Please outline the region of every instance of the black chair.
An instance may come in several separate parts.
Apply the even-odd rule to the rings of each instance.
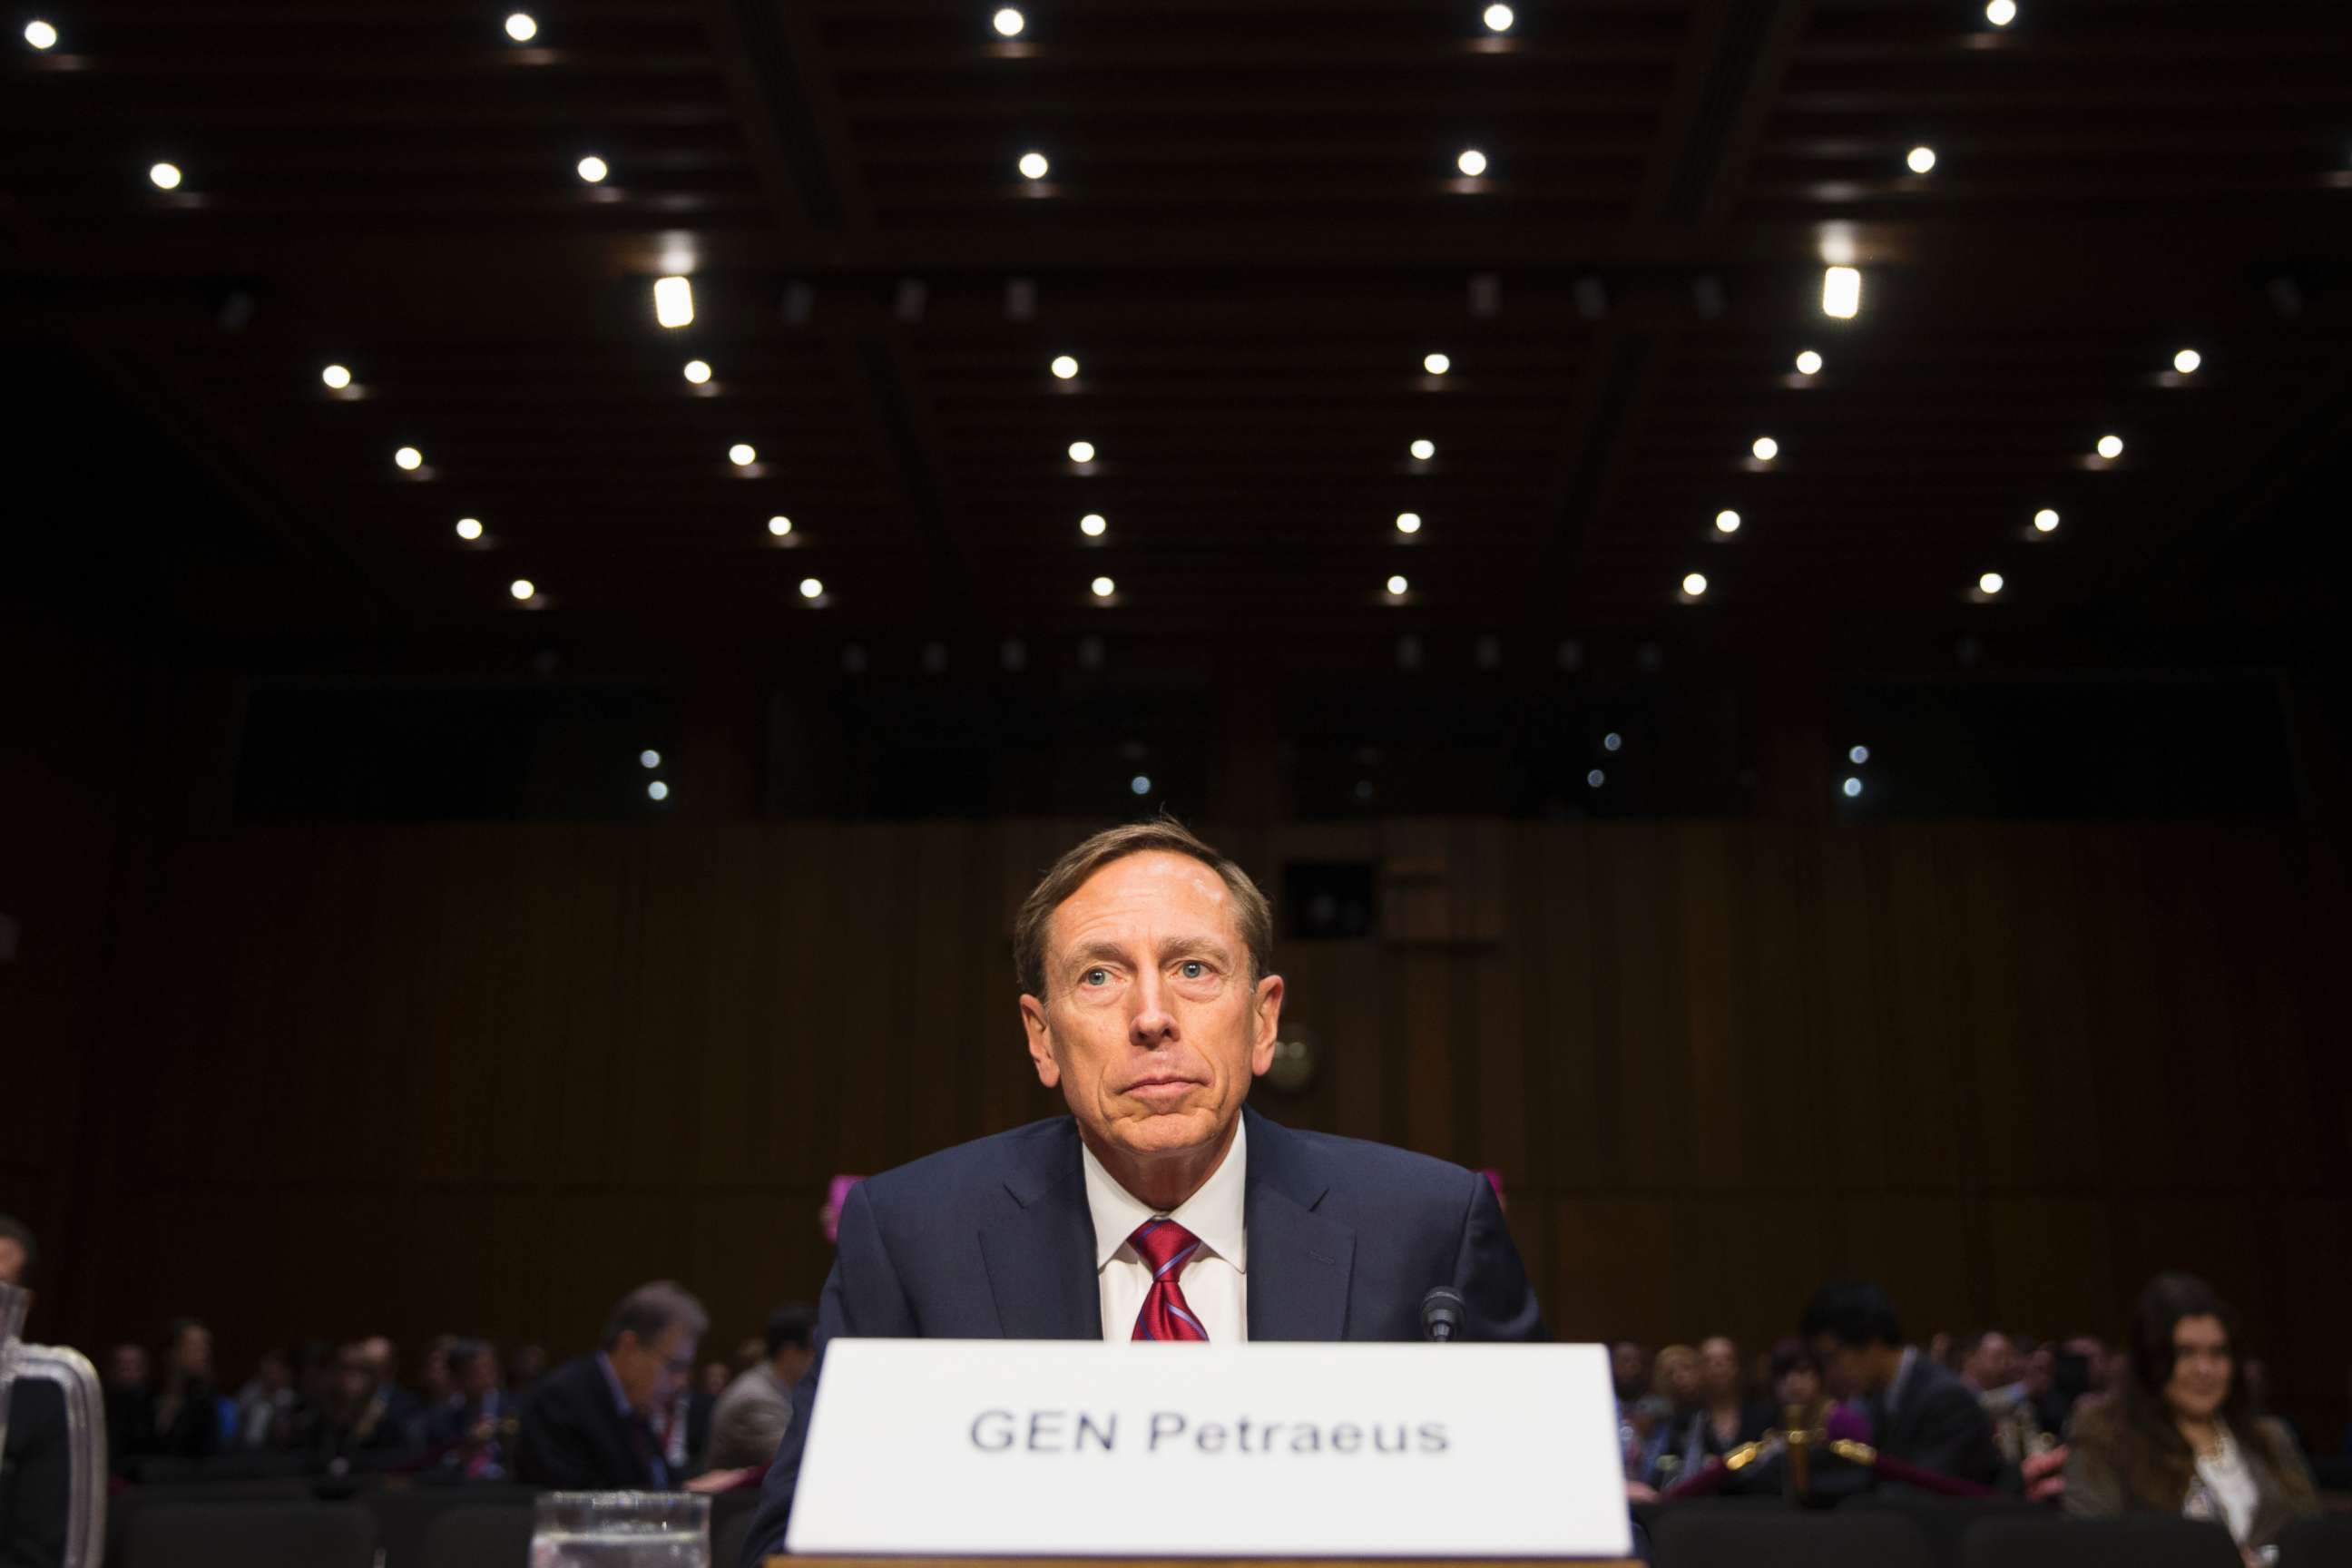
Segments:
[[[123,1563],[126,1568],[271,1568],[281,1563],[302,1568],[373,1568],[376,1544],[374,1520],[361,1508],[305,1502],[205,1503],[141,1508],[126,1523]]]
[[[422,1568],[426,1562],[427,1538],[435,1523],[449,1513],[467,1508],[531,1509],[537,1489],[517,1484],[470,1482],[459,1484],[423,1484],[407,1487],[383,1487],[362,1493],[359,1502],[376,1518],[383,1568]]]
[[[1968,1533],[1963,1545],[1962,1568],[2243,1568],[2243,1559],[2228,1531],[2218,1525],[2153,1515],[2113,1520],[2052,1519],[2039,1521],[1988,1520]]]
[[[1658,1568],[1935,1568],[1927,1542],[1918,1524],[1896,1513],[1857,1513],[1720,1509],[1701,1501],[1660,1510],[1652,1531]]]
[[[2277,1568],[2340,1568],[2352,1563],[2352,1515],[2337,1513],[2297,1521],[2282,1533]]]
[[[1840,1505],[1839,1515],[1851,1518],[1874,1513],[1900,1515],[1920,1527],[1937,1568],[1961,1568],[1963,1543],[1969,1532],[1985,1521],[2008,1519],[2049,1520],[2058,1517],[2053,1504],[2030,1502],[2021,1498],[1953,1499],[1873,1491],[1856,1495]]]
[[[712,1535],[711,1568],[738,1568],[755,1517],[755,1510],[741,1510],[721,1523],[714,1521]]]
[[[123,1568],[127,1559],[128,1542],[134,1521],[151,1510],[192,1506],[206,1507],[262,1502],[307,1503],[314,1500],[308,1484],[299,1480],[249,1480],[210,1484],[136,1485],[124,1489],[108,1500],[106,1537],[102,1562],[110,1568]]]
[[[456,1508],[435,1518],[425,1537],[423,1568],[522,1568],[529,1563],[530,1542],[536,1515],[534,1506],[509,1504]]]

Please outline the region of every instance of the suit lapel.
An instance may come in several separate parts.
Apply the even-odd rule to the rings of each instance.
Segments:
[[[1075,1123],[1065,1119],[1060,1135],[1040,1140],[1036,1155],[1005,1179],[1009,1202],[997,1217],[980,1227],[980,1241],[1002,1336],[1013,1339],[1100,1339],[1100,1294],[1094,1260],[1095,1236],[1086,1196]]]
[[[1248,1147],[1244,1220],[1247,1234],[1247,1313],[1250,1340],[1334,1342],[1344,1339],[1355,1241],[1351,1228],[1316,1212],[1329,1185],[1305,1146],[1289,1132],[1246,1110]]]

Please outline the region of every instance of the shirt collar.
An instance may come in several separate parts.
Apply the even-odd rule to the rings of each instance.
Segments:
[[[635,1413],[628,1399],[608,1354],[599,1351],[597,1361],[614,1399],[617,1410],[625,1417],[634,1416]]]
[[[1233,1142],[1218,1167],[1198,1191],[1167,1216],[1199,1238],[1204,1250],[1217,1255],[1239,1272],[1246,1273],[1244,1212],[1246,1154],[1246,1122],[1237,1117]],[[1097,1273],[1126,1248],[1134,1230],[1160,1213],[1127,1192],[1090,1150],[1081,1145],[1087,1194],[1096,1236]]]

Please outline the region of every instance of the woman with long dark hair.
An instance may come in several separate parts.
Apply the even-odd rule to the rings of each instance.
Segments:
[[[2095,1518],[2149,1511],[2211,1521],[2227,1528],[2251,1563],[2296,1518],[2317,1511],[2313,1480],[2294,1441],[2280,1422],[2256,1415],[2244,1382],[2237,1315],[2201,1279],[2169,1272],[2150,1281],[2135,1309],[2126,1369],[2107,1401],[2083,1409],[2075,1418],[2063,1495],[2068,1513]]]

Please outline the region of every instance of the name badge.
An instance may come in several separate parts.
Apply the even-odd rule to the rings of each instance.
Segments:
[[[1248,1345],[843,1339],[830,1344],[814,1405],[787,1541],[792,1552],[1181,1556],[1624,1557],[1632,1545],[1607,1354],[1600,1345],[1265,1343]]]

